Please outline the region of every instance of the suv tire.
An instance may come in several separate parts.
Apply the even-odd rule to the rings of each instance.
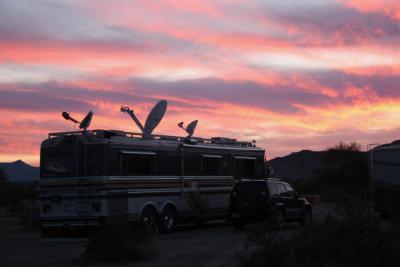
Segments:
[[[232,225],[235,230],[243,230],[245,225],[245,224],[241,218],[237,218],[233,219],[232,217]]]
[[[303,219],[300,222],[300,224],[303,226],[311,224],[313,219],[312,218],[312,213],[310,209],[307,209],[305,212]]]
[[[284,226],[285,218],[285,214],[282,208],[277,208],[275,212],[274,213],[273,220],[272,224],[273,222],[274,227],[276,227],[278,229],[282,229]]]

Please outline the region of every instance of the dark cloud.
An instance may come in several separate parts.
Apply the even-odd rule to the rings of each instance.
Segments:
[[[91,109],[91,105],[84,101],[80,100],[80,98],[72,99],[64,98],[55,94],[48,94],[40,92],[24,91],[10,91],[0,90],[0,104],[1,108],[16,110],[22,110],[32,112],[41,112],[52,111],[56,110],[59,111],[66,107],[70,109],[81,111]]]
[[[352,87],[368,90],[368,94],[372,93],[378,97],[400,98],[399,86],[400,82],[400,76],[379,75],[367,76],[353,74],[337,71],[314,71],[292,74],[307,81],[313,80],[320,88],[330,88],[337,92],[338,96],[333,98],[320,93],[319,88],[303,88],[293,82],[293,85],[281,86],[266,85],[249,81],[232,81],[217,79],[205,79],[166,81],[143,79],[132,79],[118,83],[122,90],[116,91],[112,90],[92,89],[82,87],[66,85],[62,83],[52,82],[37,84],[0,84],[0,106],[9,109],[19,109],[36,111],[59,111],[65,109],[84,112],[90,109],[96,109],[96,102],[109,102],[133,106],[140,105],[144,103],[156,103],[160,97],[170,98],[169,105],[185,108],[208,109],[203,105],[205,101],[219,102],[251,107],[255,107],[283,114],[298,113],[302,112],[297,106],[297,104],[308,106],[324,107],[339,104],[351,104],[355,99],[346,95],[348,88]]]
[[[400,76],[396,75],[389,75],[382,73],[377,73],[373,75],[366,75],[354,74],[338,71],[316,71],[308,74],[304,74],[306,78],[316,80],[321,86],[328,87],[333,89],[342,96],[349,87],[363,88],[367,88],[373,91],[377,96],[381,97],[385,97],[400,98]],[[338,98],[342,101],[345,100]]]
[[[122,90],[118,91],[114,91],[98,89],[91,89],[82,87],[66,85],[58,82],[48,82],[32,84],[25,83],[15,84],[0,84],[0,106],[5,109],[31,111],[32,112],[38,111],[39,112],[53,111],[58,112],[62,110],[66,110],[80,112],[86,112],[91,109],[96,110],[96,102],[109,102],[131,106],[140,105],[144,103],[156,103],[159,99],[156,94],[152,95],[140,92],[134,89],[131,84],[121,84]],[[194,106],[178,100],[173,100],[168,102],[172,105],[177,105],[181,107],[192,107]]]
[[[267,16],[274,18],[277,21],[291,29],[298,29],[298,32],[289,36],[290,40],[299,45],[311,45],[315,44],[324,45],[345,45],[383,42],[386,44],[394,44],[399,43],[400,35],[400,22],[382,13],[364,12],[338,5],[331,5],[312,7],[305,6],[296,10],[290,9],[286,11],[278,12],[271,12],[271,10],[266,10]]]
[[[227,102],[240,105],[251,106],[278,112],[288,113],[300,111],[292,104],[314,105],[326,102],[328,98],[320,94],[305,91],[296,87],[268,86],[249,81],[230,81],[218,79],[208,79],[184,80],[169,82],[163,82],[151,80],[136,80],[132,81],[136,91],[145,94],[159,94],[172,95],[177,97],[198,100],[200,102],[207,99],[218,102]]]

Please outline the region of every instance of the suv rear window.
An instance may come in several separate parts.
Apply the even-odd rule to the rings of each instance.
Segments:
[[[286,189],[282,183],[278,183],[277,186],[278,186],[279,194],[282,195],[286,194],[287,190],[286,192]]]
[[[277,183],[272,182],[268,182],[268,187],[270,196],[278,196],[280,193],[280,189],[279,191]]]
[[[241,182],[236,184],[234,188],[237,193],[240,194],[257,194],[263,191],[265,192],[266,190],[266,182],[264,181],[251,181],[247,182]]]
[[[293,189],[291,185],[288,184],[284,184],[285,187],[287,192],[287,195],[292,196],[296,195],[296,193],[294,189]]]

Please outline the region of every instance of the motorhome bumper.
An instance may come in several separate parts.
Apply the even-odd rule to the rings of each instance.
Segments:
[[[70,220],[72,219],[67,220],[59,218],[55,219],[54,218],[50,219],[41,219],[41,231],[43,239],[49,239],[53,238],[57,239],[62,238],[85,238],[89,237],[90,233],[94,231],[104,220],[101,218],[88,218],[84,219],[80,218],[75,220]]]

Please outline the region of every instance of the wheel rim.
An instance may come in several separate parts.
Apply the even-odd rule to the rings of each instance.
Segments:
[[[172,229],[175,223],[175,220],[174,215],[171,211],[167,211],[163,216],[163,224],[165,229]]]
[[[150,211],[146,211],[143,216],[142,220],[142,224],[143,224],[145,228],[149,229],[149,230],[154,228],[155,222],[154,214]]]

